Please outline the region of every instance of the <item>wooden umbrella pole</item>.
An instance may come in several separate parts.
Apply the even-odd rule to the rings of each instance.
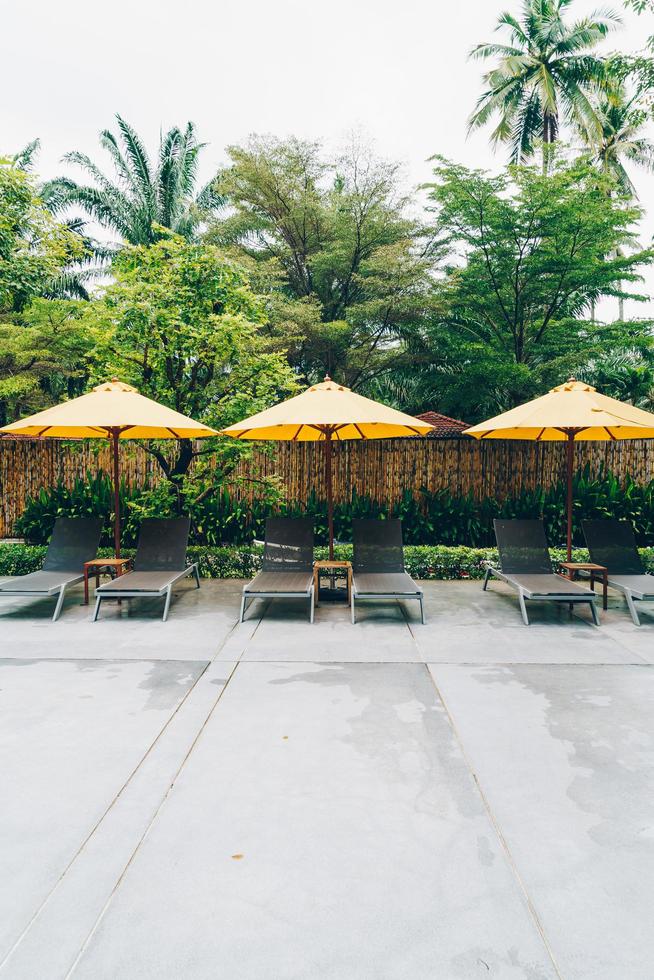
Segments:
[[[328,515],[329,558],[330,562],[334,559],[333,508],[332,467],[332,431],[329,429],[325,429],[325,475]]]
[[[573,479],[574,457],[574,441],[575,435],[573,431],[568,431],[567,436],[567,561],[570,562],[572,557],[572,533],[573,511]]]
[[[119,495],[120,491],[119,482],[119,429],[113,428],[111,433],[113,452],[113,472],[115,517],[114,530],[115,556],[120,558],[120,540],[121,536],[120,527],[120,502]]]

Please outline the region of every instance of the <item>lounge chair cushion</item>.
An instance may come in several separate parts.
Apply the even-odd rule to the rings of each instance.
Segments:
[[[643,574],[641,575],[615,575],[609,574],[608,580],[610,585],[614,585],[618,587],[627,588],[637,597],[641,596],[654,597],[654,575]]]
[[[51,571],[41,570],[21,576],[12,577],[0,582],[0,591],[7,592],[21,592],[48,593],[53,589],[57,590],[62,586],[81,580],[82,574],[80,570],[74,571]]]
[[[300,595],[309,595],[313,580],[313,571],[299,571],[295,572],[287,571],[263,571],[259,572],[251,582],[243,589],[247,593],[292,593]]]
[[[355,572],[353,574],[353,585],[355,593],[361,595],[419,595],[422,591],[406,572]]]
[[[117,577],[103,584],[95,591],[102,594],[124,592],[158,592],[164,590],[184,573],[181,571],[133,571]]]
[[[504,574],[507,581],[516,587],[520,587],[525,591],[533,595],[546,596],[558,595],[591,597],[595,594],[589,589],[556,574]]]

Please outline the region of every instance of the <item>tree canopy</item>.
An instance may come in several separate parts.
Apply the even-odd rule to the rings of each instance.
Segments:
[[[231,165],[219,173],[217,188],[228,204],[228,213],[211,223],[208,238],[226,248],[250,269],[255,285],[267,299],[271,330],[283,333],[289,341],[289,357],[293,367],[310,381],[320,380],[327,372],[353,387],[360,387],[385,370],[390,362],[403,354],[396,344],[424,315],[429,275],[429,263],[423,227],[410,215],[398,167],[380,160],[356,141],[336,161],[327,160],[320,144],[292,139],[253,138],[246,146],[229,148]]]
[[[82,169],[91,178],[92,184],[81,184],[64,175],[44,185],[44,197],[54,214],[76,206],[124,242],[136,245],[154,243],[160,236],[162,227],[189,239],[196,237],[203,221],[222,204],[211,182],[197,190],[198,157],[205,145],[197,142],[194,125],[189,121],[184,129],[173,127],[161,137],[157,158],[153,165],[143,142],[133,127],[117,113],[118,136],[106,128],[100,134],[100,145],[109,157],[114,173],[109,178],[88,155],[74,151],[64,157],[65,161]]]
[[[0,159],[0,316],[22,311],[33,298],[47,293],[69,263],[83,257],[84,251],[80,238],[64,224],[56,221],[39,196],[34,178],[13,159]]]
[[[592,321],[591,305],[603,296],[628,296],[635,300],[646,298],[635,290],[643,267],[654,259],[653,249],[637,249],[632,226],[641,212],[626,200],[613,181],[584,160],[559,168],[547,177],[528,167],[511,168],[498,177],[438,160],[430,193],[437,232],[447,256],[437,288],[439,303],[423,341],[423,357],[431,367],[427,380],[440,405],[471,420],[524,401],[571,372],[583,373],[584,367],[610,351],[651,351],[651,323],[639,321],[601,325]]]
[[[252,291],[245,272],[210,244],[190,243],[170,233],[151,246],[129,246],[121,252],[114,265],[115,281],[107,288],[102,299],[88,305],[85,321],[102,338],[95,353],[95,374],[99,379],[115,374],[135,387],[143,394],[218,429],[279,399],[294,390],[295,383],[283,352],[270,343],[263,333],[264,309]],[[232,466],[245,447],[230,440],[212,440],[195,449],[188,439],[167,447],[149,446],[169,479],[176,480],[187,474],[192,461],[211,452],[216,479]]]

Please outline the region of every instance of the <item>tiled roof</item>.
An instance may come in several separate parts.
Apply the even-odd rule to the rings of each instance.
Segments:
[[[417,415],[416,417],[434,426],[434,430],[428,433],[428,438],[451,438],[460,437],[464,429],[468,428],[469,423],[438,413],[430,411]]]

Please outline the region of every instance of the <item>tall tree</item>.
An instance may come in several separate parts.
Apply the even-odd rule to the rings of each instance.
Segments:
[[[451,257],[436,285],[439,299],[430,329],[423,338],[423,353],[416,349],[415,363],[427,363],[431,369],[425,380],[443,410],[473,420],[532,397],[565,375],[581,372],[587,364],[610,351],[651,350],[651,323],[642,321],[604,325],[593,323],[588,316],[591,303],[601,297],[626,295],[636,300],[647,298],[624,288],[641,280],[640,270],[654,260],[654,249],[638,250],[632,227],[640,211],[622,196],[613,181],[584,160],[555,170],[547,177],[528,167],[515,167],[497,177],[439,161],[431,193],[438,229]]]
[[[551,145],[557,140],[562,121],[567,121],[588,132],[598,129],[598,119],[591,100],[592,90],[604,79],[605,63],[591,52],[620,21],[613,12],[596,12],[570,24],[563,16],[574,0],[523,0],[521,17],[505,12],[499,18],[496,29],[508,32],[509,43],[482,43],[473,48],[470,56],[477,59],[498,59],[493,68],[484,75],[485,88],[469,120],[469,128],[473,130],[484,125],[494,116],[500,116],[491,138],[494,144],[509,143],[512,162],[519,163],[532,157],[537,142],[542,143],[543,171],[548,169]]]
[[[587,149],[604,173],[611,175],[622,192],[630,197],[637,198],[636,189],[624,164],[629,164],[652,173],[654,169],[654,143],[645,136],[644,128],[648,118],[648,113],[638,95],[628,96],[624,85],[617,85],[604,90],[600,95],[597,105],[597,113],[601,129],[587,141]]]
[[[0,322],[0,426],[23,415],[38,411],[63,399],[83,394],[89,374],[95,337],[82,320],[83,303],[72,301],[35,299],[22,313]]]
[[[326,372],[359,389],[404,354],[397,344],[422,316],[428,284],[428,266],[422,228],[410,215],[397,166],[377,159],[357,141],[334,162],[327,160],[320,145],[295,139],[253,138],[247,145],[228,149],[232,164],[220,173],[217,186],[229,204],[229,213],[212,223],[207,236],[248,264],[256,290],[267,295],[271,328],[280,331],[290,344],[289,357],[293,366],[310,380],[320,380]]]
[[[35,297],[47,295],[70,263],[82,258],[84,254],[80,238],[63,223],[56,221],[41,199],[34,179],[21,165],[20,161],[0,158],[0,314],[20,313]]]
[[[283,352],[269,342],[263,331],[265,316],[260,300],[252,293],[244,270],[224,257],[213,245],[189,242],[170,233],[151,246],[126,246],[114,261],[115,281],[108,286],[103,297],[85,305],[84,319],[101,340],[95,352],[97,377],[104,378],[113,374],[136,386],[141,393],[219,429],[284,398],[295,386]],[[208,488],[220,483],[248,447],[236,440],[204,440],[200,449],[186,439],[163,447],[150,443],[144,447],[156,457],[169,481],[181,487],[193,462],[212,455],[212,464],[205,472]]]
[[[86,153],[69,152],[63,160],[79,167],[90,176],[92,184],[81,184],[68,177],[60,177],[44,186],[44,200],[55,213],[75,205],[109,231],[118,235],[122,242],[137,245],[151,244],[161,238],[161,228],[168,229],[188,239],[196,237],[207,216],[217,210],[222,202],[214,192],[212,181],[197,192],[198,157],[205,145],[197,142],[194,126],[189,122],[184,130],[174,127],[161,137],[156,164],[152,164],[144,145],[138,134],[120,115],[116,115],[118,136],[106,129],[100,133],[100,145],[109,155],[115,174],[109,178]]]

